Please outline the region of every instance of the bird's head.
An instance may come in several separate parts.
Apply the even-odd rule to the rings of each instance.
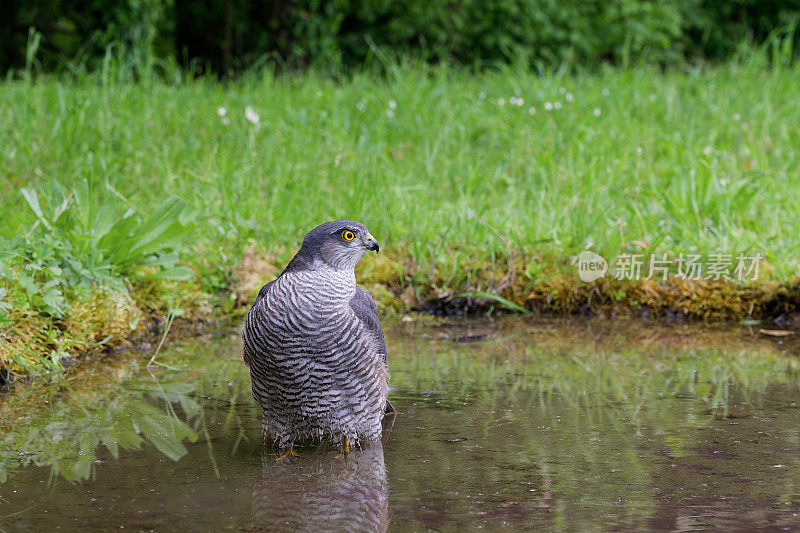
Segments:
[[[358,222],[349,220],[339,220],[325,223],[313,229],[305,236],[300,250],[287,267],[285,271],[292,271],[312,269],[321,262],[332,268],[339,270],[352,270],[366,251],[379,251],[379,244],[364,225]]]

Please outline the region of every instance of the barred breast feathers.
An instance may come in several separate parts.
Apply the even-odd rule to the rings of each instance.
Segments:
[[[386,349],[377,315],[377,308],[368,293],[356,285],[354,273],[321,268],[319,269],[284,273],[279,278],[263,287],[247,317],[242,333],[245,346],[244,355],[245,362],[250,366],[261,349],[273,350],[298,348],[311,342],[318,343],[313,351],[325,350],[336,344],[344,342],[359,344],[365,339],[369,339],[368,351],[380,353],[382,362],[386,361]]]

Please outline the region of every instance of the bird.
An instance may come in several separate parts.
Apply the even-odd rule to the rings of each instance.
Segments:
[[[251,373],[253,398],[262,408],[262,434],[287,452],[295,456],[294,443],[317,439],[327,439],[348,454],[351,445],[359,446],[380,440],[383,414],[396,412],[388,400],[389,382],[386,343],[375,302],[367,290],[357,284],[354,268],[366,251],[379,252],[379,244],[363,224],[350,220],[336,220],[319,225],[305,235],[300,249],[277,278],[262,287],[242,326],[243,357]]]

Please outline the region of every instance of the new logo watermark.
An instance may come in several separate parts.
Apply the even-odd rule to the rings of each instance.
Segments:
[[[690,280],[722,280],[742,282],[758,280],[760,270],[760,265],[765,257],[759,253],[754,255],[738,254],[729,254],[718,252],[704,256],[699,254],[681,254],[672,260],[665,254],[619,254],[610,273],[615,279],[636,281],[646,279],[666,281],[670,276]],[[592,282],[605,276],[609,271],[609,263],[600,255],[585,249],[577,257],[575,261],[580,279],[585,282]]]
[[[600,255],[590,251],[585,250],[578,255],[577,262],[578,271],[580,279],[585,282],[592,282],[600,278],[604,277],[608,270],[608,262]]]

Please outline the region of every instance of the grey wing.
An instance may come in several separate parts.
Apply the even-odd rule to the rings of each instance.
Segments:
[[[271,281],[264,285],[260,290],[257,296],[256,297],[254,304],[261,298],[266,294],[269,289],[270,286],[274,284],[277,279],[272,281]]]
[[[373,336],[378,344],[378,350],[385,364],[387,360],[387,348],[385,338],[380,323],[376,304],[369,293],[360,286],[356,286],[355,294],[349,304],[351,308]]]
[[[357,285],[354,297],[350,300],[350,306],[355,313],[358,319],[362,321],[373,336],[378,344],[378,350],[384,363],[387,363],[387,348],[385,338],[380,323],[377,310],[377,306],[368,291]],[[397,412],[392,404],[387,400],[385,408],[385,413],[383,424],[384,430],[386,434],[391,430],[394,420],[393,414]]]
[[[254,322],[259,322],[260,318],[257,312],[255,312],[255,308],[260,299],[264,297],[275,280],[273,280],[262,287],[255,299],[253,305],[248,313],[246,317],[241,331],[243,343],[243,357],[247,366],[251,366],[254,358],[257,354],[254,352],[254,348],[251,343],[252,339],[250,338],[253,333],[254,326]]]

